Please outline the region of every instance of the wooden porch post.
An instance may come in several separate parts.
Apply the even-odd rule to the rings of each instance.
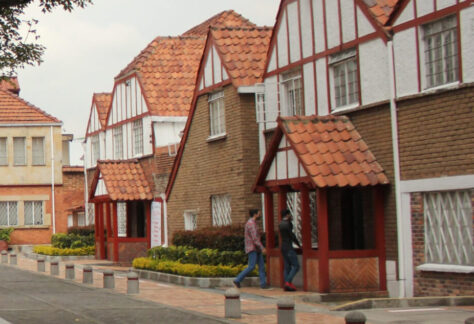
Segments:
[[[111,228],[111,209],[110,202],[107,202],[106,207],[106,224],[107,238],[112,237]]]
[[[278,223],[282,222],[281,221],[281,211],[285,209],[287,209],[287,189],[282,187],[279,193],[278,210]],[[283,258],[280,253],[280,285],[282,288],[284,284],[284,262]],[[279,245],[281,248],[281,238],[279,235]]]
[[[114,230],[113,237],[113,258],[114,262],[118,262],[119,260],[119,254],[118,247],[119,249],[118,242],[118,227],[117,208],[117,203],[115,200],[113,203],[113,226]]]
[[[99,205],[98,216],[99,224],[98,229],[99,227],[99,242],[100,242],[99,246],[100,252],[99,250],[100,259],[105,259],[105,247],[104,228],[104,203],[100,203]]]
[[[94,214],[95,220],[94,224],[95,232],[96,252],[96,259],[100,259],[100,242],[101,244],[100,237],[100,227],[99,216],[100,218],[99,212],[99,208],[100,204],[98,203],[94,203]]]
[[[375,230],[376,248],[378,252],[379,278],[379,282],[380,290],[383,291],[387,290],[386,281],[386,265],[385,242],[384,217],[384,201],[383,188],[379,186],[373,188],[375,219]]]
[[[302,243],[301,241],[303,251],[302,252],[302,259],[303,283],[303,287],[304,291],[307,291],[307,276],[306,261],[306,257],[308,253],[312,249],[311,242],[311,224],[309,202],[309,192],[307,187],[303,185],[300,189],[301,199],[301,210],[302,216],[301,214],[302,226]]]
[[[317,194],[317,207],[318,229],[318,242],[319,258],[318,262],[319,266],[319,293],[325,293],[329,292],[329,250],[328,227],[328,220],[327,197],[327,189],[318,189]]]
[[[273,193],[269,191],[265,191],[264,195],[265,217],[266,242],[267,255],[266,256],[266,265],[268,282],[271,282],[270,273],[271,275],[270,266],[271,268],[270,257],[270,251],[275,248],[274,231],[274,210]]]

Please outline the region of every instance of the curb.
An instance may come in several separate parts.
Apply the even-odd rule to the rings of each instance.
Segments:
[[[49,261],[53,260],[61,262],[67,261],[82,260],[94,260],[95,256],[91,255],[85,256],[55,256],[43,255],[30,252],[26,253],[21,253],[27,258],[37,260],[37,259],[42,258],[49,262]]]

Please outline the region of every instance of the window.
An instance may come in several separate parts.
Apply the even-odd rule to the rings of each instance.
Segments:
[[[457,21],[456,16],[451,16],[425,25],[424,24],[423,29],[425,57],[425,64],[426,86],[429,88],[457,81],[459,77],[458,51],[457,28]]]
[[[185,211],[184,214],[184,222],[185,230],[190,231],[195,230],[197,227],[197,216],[195,211]]]
[[[7,138],[5,137],[1,137],[0,140],[0,165],[8,165],[8,161]]]
[[[332,76],[332,80],[334,91],[334,104],[336,108],[345,106],[359,102],[359,97],[358,68],[356,57],[356,53],[355,49],[346,51],[331,56],[330,60]]]
[[[14,165],[17,166],[22,166],[26,165],[26,138],[24,137],[14,137],[13,140],[14,160]]]
[[[135,120],[133,123],[133,142],[134,146],[133,147],[134,155],[139,155],[143,154],[143,124],[142,119],[138,119],[140,120]]]
[[[114,149],[114,158],[117,159],[122,159],[123,157],[123,131],[122,126],[119,126],[113,129]]]
[[[124,202],[117,202],[117,217],[118,237],[127,237],[127,204]]]
[[[219,226],[228,225],[232,224],[231,215],[231,196],[227,194],[221,195],[211,195],[212,215],[212,222],[213,226]]]
[[[425,257],[426,263],[472,266],[474,262],[472,223],[472,209],[471,190],[464,191],[436,192],[424,193],[425,244]]]
[[[208,98],[209,103],[210,123],[210,136],[213,137],[226,134],[225,123],[225,115],[224,94],[223,90],[209,95],[209,100]]]
[[[298,70],[283,75],[282,88],[283,88],[281,101],[282,100],[284,108],[282,114],[288,116],[304,115],[303,103],[302,96],[302,91],[301,72]]]
[[[288,192],[287,195],[287,208],[290,212],[292,216],[293,231],[301,245],[302,243],[302,215],[301,196],[301,192]],[[316,203],[316,191],[310,191],[309,194],[310,211],[311,223],[311,238],[312,248],[317,248],[318,246],[317,224]],[[294,244],[295,248],[298,245]]]
[[[99,135],[95,135],[91,137],[92,153],[92,164],[95,164],[100,158],[100,148]]]
[[[44,165],[45,163],[44,150],[44,137],[33,137],[32,140],[32,165]]]
[[[17,202],[0,202],[0,226],[13,226],[18,225],[18,213]]]
[[[43,202],[41,201],[25,201],[24,204],[24,221],[25,225],[43,225]]]

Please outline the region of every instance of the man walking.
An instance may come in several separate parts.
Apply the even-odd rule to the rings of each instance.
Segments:
[[[293,247],[293,242],[301,248],[301,245],[298,241],[293,231],[292,216],[288,209],[281,210],[281,215],[282,219],[279,225],[279,229],[281,241],[281,251],[284,261],[284,291],[296,291],[296,287],[292,283],[293,278],[299,270],[300,267],[298,261],[296,253]]]
[[[250,217],[245,226],[245,251],[248,255],[248,267],[241,272],[235,279],[233,282],[236,287],[240,288],[242,280],[251,272],[252,272],[258,262],[260,283],[261,289],[270,289],[266,282],[265,265],[263,254],[267,252],[260,239],[260,233],[258,227],[257,222],[261,217],[261,213],[258,209],[253,209],[248,212]]]

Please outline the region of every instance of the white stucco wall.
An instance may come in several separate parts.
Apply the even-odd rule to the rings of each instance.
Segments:
[[[437,0],[437,10],[441,10],[448,7],[452,6],[456,4],[456,0]]]
[[[288,13],[289,29],[290,53],[290,62],[292,63],[301,60],[300,41],[299,25],[298,12],[298,6],[297,2],[292,2],[294,3],[289,4],[287,8]]]
[[[362,104],[365,105],[370,104],[389,99],[389,75],[387,49],[385,43],[379,37],[371,41],[359,45],[360,76],[361,88]]]
[[[286,66],[289,64],[288,49],[288,41],[286,17],[286,12],[283,12],[281,20],[280,28],[278,29],[277,33],[278,61],[278,67]]]
[[[205,64],[204,71],[205,87],[208,87],[212,85],[212,75],[213,77],[212,70],[212,60],[210,56],[208,56]]]
[[[326,19],[327,29],[327,34],[328,48],[332,48],[340,44],[339,18],[338,7],[338,1],[326,1],[326,15],[331,19]]]
[[[310,57],[313,53],[313,39],[311,27],[312,25],[311,9],[310,4],[312,0],[301,0],[300,4],[300,8],[301,14],[300,12],[301,21],[302,29],[301,27],[302,41],[302,45],[303,57]]]
[[[411,20],[414,19],[414,1],[417,1],[415,0],[410,0],[410,1],[405,8],[398,18],[396,20],[394,23],[394,26],[396,26]]]
[[[361,37],[372,33],[375,31],[372,25],[367,18],[363,12],[357,7],[357,16],[358,22],[357,20],[358,28],[358,36]]]
[[[430,13],[434,11],[434,2],[430,0],[431,1],[423,0],[415,0],[417,1],[416,6],[417,12],[417,16],[420,17]]]
[[[325,33],[324,24],[323,9],[323,5],[322,0],[312,0],[313,2],[314,27],[315,43],[315,48],[316,54],[325,50]]]
[[[345,43],[355,39],[355,30],[356,30],[355,26],[354,1],[341,1],[341,6],[342,26],[343,42]]]
[[[401,97],[419,92],[418,91],[417,55],[416,48],[416,33],[414,28],[411,28],[395,34],[393,40],[396,81],[397,97]]]
[[[327,83],[326,70],[327,72],[326,59],[322,58],[316,61],[316,65],[317,87],[317,94],[318,110],[318,114],[323,116],[329,114],[329,110],[327,92]]]
[[[304,102],[305,111],[306,115],[311,115],[316,114],[315,107],[316,109],[316,103],[315,86],[314,82],[315,78],[314,73],[314,66],[313,61],[304,65],[303,68],[304,93],[304,98],[305,104]]]
[[[213,49],[213,56],[214,62],[213,60],[214,68],[214,83],[218,83],[222,82],[222,78],[221,69],[222,67],[220,58],[214,46]]]
[[[470,6],[470,7],[462,11],[461,10],[460,19],[462,48],[463,80],[465,82],[474,82],[474,6]]]

